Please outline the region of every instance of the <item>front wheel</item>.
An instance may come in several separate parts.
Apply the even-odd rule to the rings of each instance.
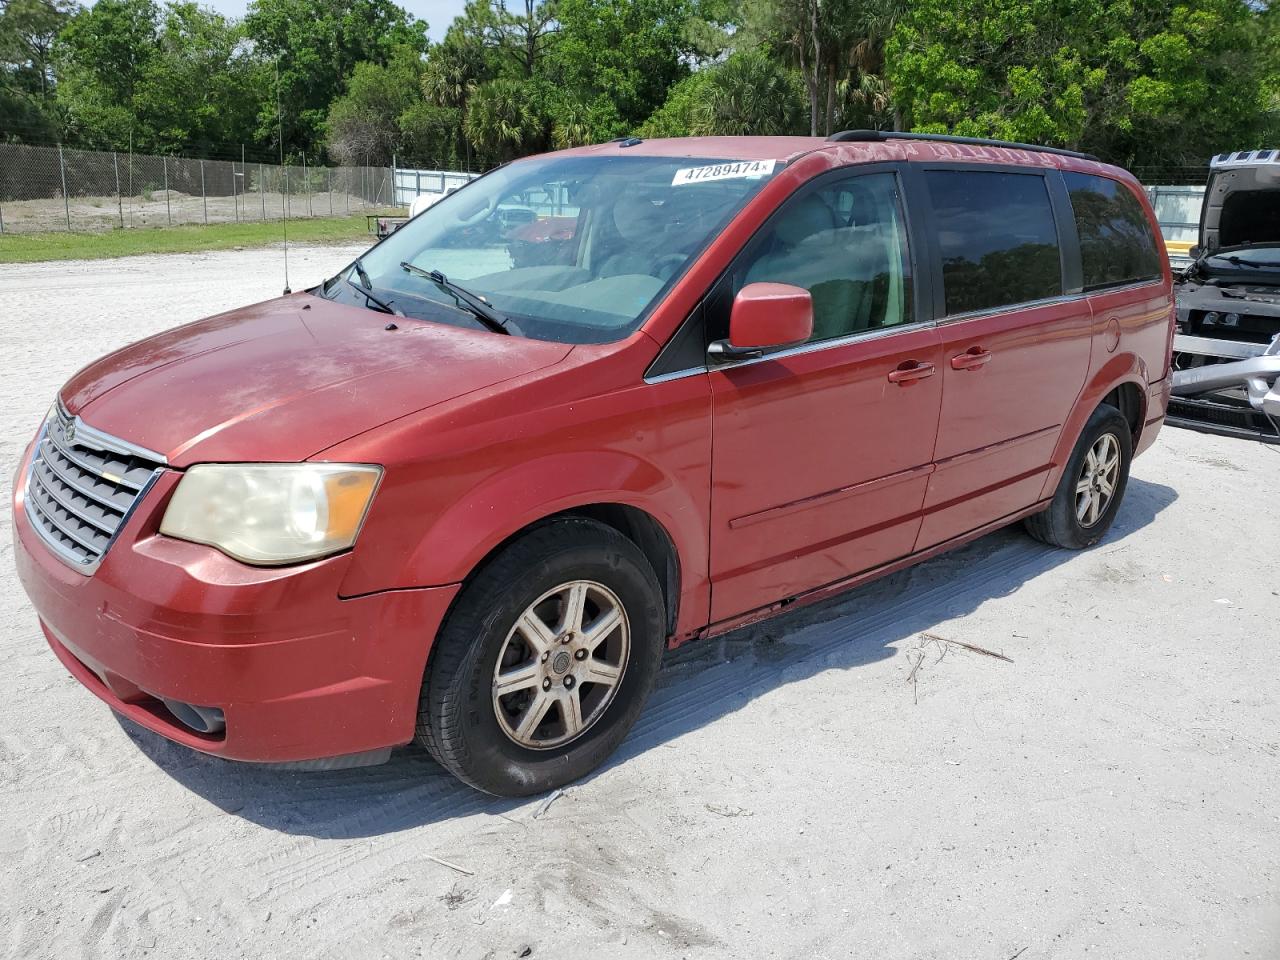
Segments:
[[[1111,526],[1126,489],[1132,455],[1132,435],[1127,421],[1118,409],[1108,404],[1102,404],[1091,415],[1064,470],[1054,497],[1047,508],[1024,521],[1025,529],[1035,538],[1050,544],[1071,549],[1083,549],[1099,541]]]
[[[608,758],[632,726],[652,688],[660,664],[664,637],[661,595],[656,576],[642,552],[616,530],[588,519],[568,518],[539,526],[507,546],[466,585],[436,641],[419,703],[418,738],[445,768],[476,788],[504,797],[540,793],[583,776]]]

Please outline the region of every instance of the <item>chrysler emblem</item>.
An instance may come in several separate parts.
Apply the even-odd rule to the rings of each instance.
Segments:
[[[70,421],[64,429],[64,439],[69,443],[74,442],[76,430],[75,421]]]

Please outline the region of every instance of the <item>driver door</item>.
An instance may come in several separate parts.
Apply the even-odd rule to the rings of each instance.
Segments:
[[[852,576],[911,553],[917,535],[939,421],[942,384],[939,337],[922,306],[928,300],[917,291],[900,173],[889,165],[824,176],[790,197],[750,243],[707,302],[712,339],[726,335],[731,298],[748,282],[773,281],[805,287],[814,296],[814,335],[808,343],[750,360],[711,368],[714,430],[711,513],[712,622],[724,620]]]

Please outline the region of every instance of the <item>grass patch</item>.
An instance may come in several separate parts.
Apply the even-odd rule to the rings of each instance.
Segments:
[[[282,241],[282,224],[278,221],[268,222],[240,222],[155,228],[118,229],[100,233],[53,232],[49,233],[0,235],[0,263],[17,263],[69,259],[98,259],[161,253],[180,253],[264,246]],[[290,241],[316,243],[374,240],[367,230],[365,215],[345,217],[289,220],[288,235]]]

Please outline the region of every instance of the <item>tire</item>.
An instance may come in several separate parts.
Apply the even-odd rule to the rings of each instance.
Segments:
[[[567,518],[536,527],[504,548],[464,586],[435,642],[419,702],[416,737],[442,766],[472,787],[499,796],[523,796],[543,792],[580,778],[603,763],[631,729],[653,687],[661,662],[665,633],[662,594],[653,569],[636,545],[612,528],[588,519]],[[503,679],[514,689],[500,694],[498,670],[501,657]],[[619,608],[618,624],[610,628],[606,611]],[[575,601],[581,630],[571,626]]]
[[[1067,463],[1054,496],[1048,507],[1024,520],[1025,529],[1032,537],[1048,544],[1069,549],[1082,549],[1097,543],[1111,526],[1126,489],[1132,457],[1132,435],[1127,421],[1118,409],[1108,404],[1101,404],[1091,415]],[[1090,463],[1090,452],[1095,451],[1095,463],[1102,464],[1096,455],[1113,449],[1118,459],[1110,479],[1111,494],[1100,504],[1092,498],[1106,489],[1107,477],[1096,479],[1102,472]],[[1089,491],[1081,492],[1080,486],[1088,480],[1095,484]],[[1091,499],[1087,505],[1083,499],[1086,495]]]

